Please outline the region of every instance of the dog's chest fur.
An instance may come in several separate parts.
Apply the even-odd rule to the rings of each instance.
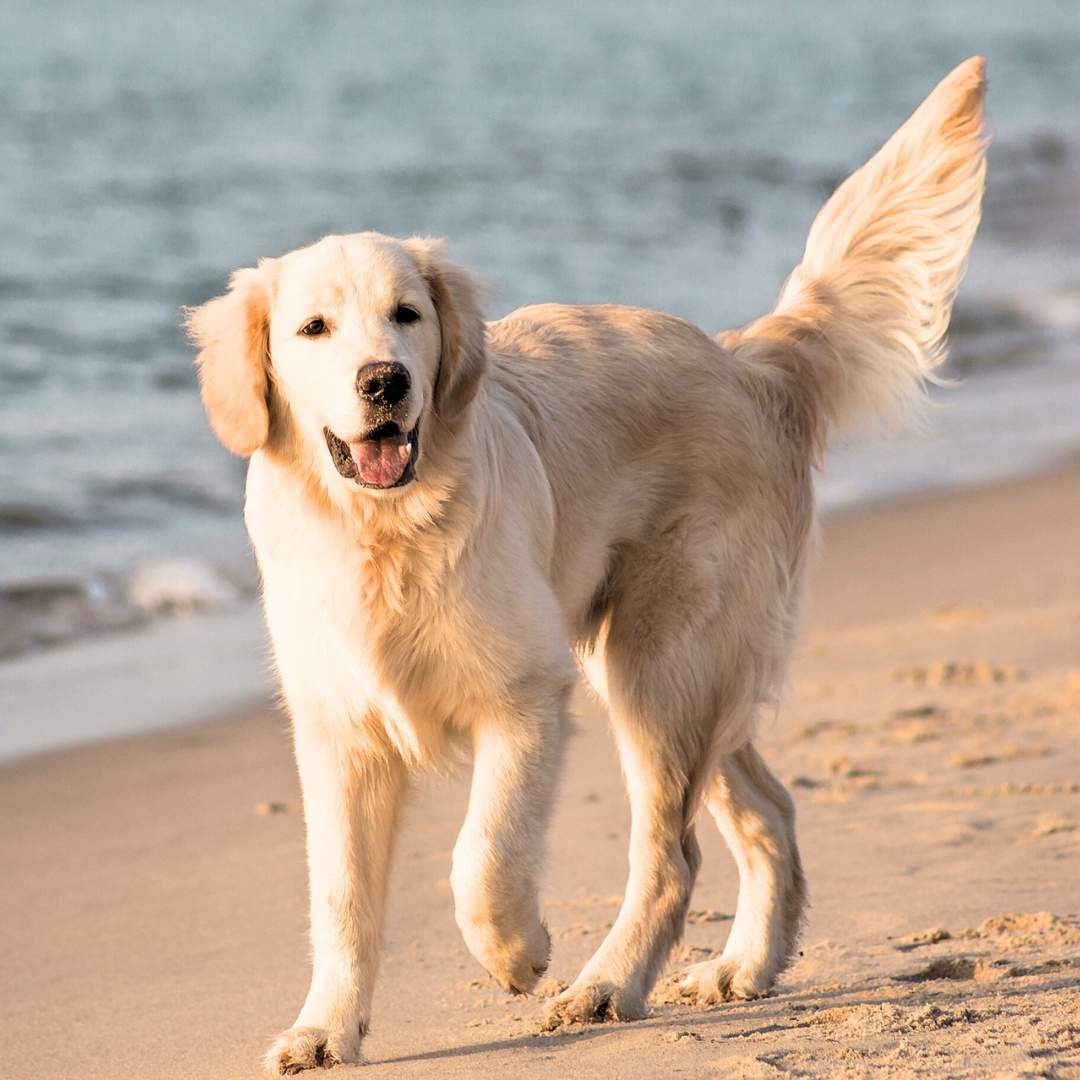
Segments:
[[[399,536],[350,524],[290,472],[256,453],[250,466],[245,515],[263,576],[266,613],[282,683],[295,715],[311,717],[348,742],[389,740],[405,758],[418,764],[439,760],[447,753],[448,725],[457,704],[461,657],[448,657],[440,643],[462,636],[461,604],[447,603],[446,591],[455,580],[445,567],[452,554],[446,536]]]

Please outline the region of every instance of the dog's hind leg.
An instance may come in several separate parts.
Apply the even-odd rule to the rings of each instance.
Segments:
[[[797,559],[775,557],[782,544],[748,531],[742,518],[730,517],[696,533],[686,525],[666,529],[642,548],[644,555],[613,588],[614,600],[602,639],[603,657],[590,657],[590,673],[602,662],[612,727],[618,743],[632,809],[630,872],[624,903],[613,929],[573,985],[550,1004],[546,1024],[644,1016],[647,996],[681,933],[700,859],[693,826],[699,811],[712,794],[719,774],[735,795],[731,803],[733,847],[745,866],[746,920],[754,924],[757,899],[770,873],[787,884],[776,890],[781,910],[795,909],[792,927],[777,935],[771,922],[763,977],[771,979],[792,945],[801,907],[801,873],[795,852],[790,800],[748,745],[759,705],[771,695],[783,669],[796,595]],[[776,846],[776,857],[756,852],[758,843]],[[727,814],[726,788],[717,788],[720,807]],[[741,938],[757,939],[739,923]]]
[[[708,805],[739,867],[740,887],[735,919],[721,958],[691,966],[681,986],[682,997],[700,1004],[714,1004],[724,1000],[756,998],[768,991],[795,951],[806,902],[806,886],[796,841],[794,803],[784,785],[773,776],[751,743],[721,760],[715,785],[708,795]]]
[[[700,790],[694,773],[705,761],[704,746],[684,747],[670,737],[673,725],[653,722],[624,706],[621,681],[611,669],[609,649],[608,680],[610,709],[632,808],[629,875],[624,903],[612,930],[570,988],[550,1003],[543,1024],[549,1030],[565,1023],[639,1019],[647,1013],[646,999],[674,943],[681,935],[700,859],[693,823]]]
[[[675,761],[664,760],[636,742],[619,741],[632,809],[630,870],[625,899],[618,918],[609,935],[569,989],[550,1004],[543,1025],[550,1030],[564,1023],[639,1019],[647,1013],[646,1000],[674,942],[680,937],[700,858],[687,799],[689,785]]]

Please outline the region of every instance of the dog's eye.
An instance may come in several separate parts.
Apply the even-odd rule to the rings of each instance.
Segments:
[[[325,321],[321,318],[316,318],[308,321],[298,332],[305,337],[316,337],[325,335],[328,331]]]
[[[420,316],[418,312],[412,308],[404,305],[399,305],[395,310],[393,315],[394,321],[400,324],[409,324],[419,320]]]

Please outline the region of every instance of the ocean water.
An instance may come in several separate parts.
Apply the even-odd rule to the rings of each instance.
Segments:
[[[505,2],[181,2],[41,0],[0,10],[0,516],[0,623],[21,621],[0,654],[138,617],[124,601],[124,584],[138,567],[165,559],[197,559],[243,590],[252,588],[251,560],[240,518],[244,464],[218,447],[203,418],[180,311],[222,292],[231,270],[344,230],[438,235],[494,283],[493,317],[529,301],[620,302],[669,310],[715,332],[765,313],[799,255],[811,218],[838,181],[864,161],[956,63],[977,52],[990,58],[989,124],[995,135],[986,218],[958,304],[951,373],[964,383],[941,391],[922,436],[840,450],[820,478],[826,511],[924,488],[976,482],[1050,465],[1080,448],[1080,4],[1047,0],[991,5],[979,0],[647,2]]]

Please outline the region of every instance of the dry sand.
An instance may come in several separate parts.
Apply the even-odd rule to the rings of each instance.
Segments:
[[[1080,469],[868,512],[826,525],[807,631],[780,714],[763,722],[762,750],[795,794],[812,903],[800,958],[768,999],[701,1011],[680,1005],[670,984],[660,986],[649,1020],[539,1035],[540,1000],[504,996],[467,953],[454,924],[448,882],[450,851],[467,799],[462,778],[420,785],[401,841],[365,1077],[909,1077],[1080,1077]],[[235,720],[46,755],[0,768],[3,1074],[14,1077],[255,1077],[270,1034],[291,1022],[306,990],[305,876],[298,794],[284,718],[264,711]],[[625,875],[628,815],[604,718],[584,700],[552,835],[546,911],[554,936],[553,978],[569,981],[614,918]],[[736,896],[735,870],[710,822],[700,828],[705,859],[679,961],[702,958],[722,948]]]

